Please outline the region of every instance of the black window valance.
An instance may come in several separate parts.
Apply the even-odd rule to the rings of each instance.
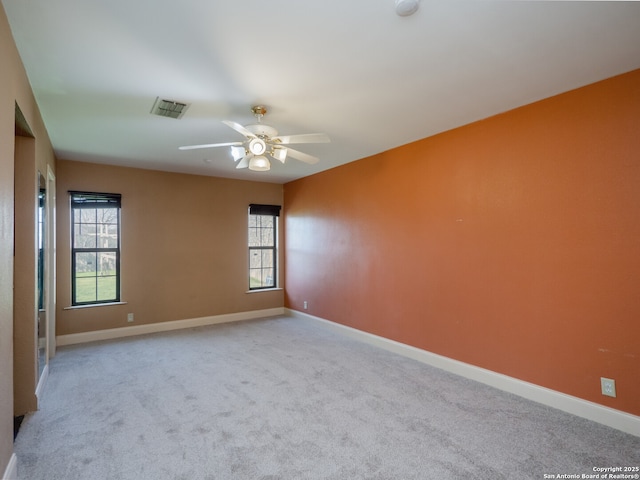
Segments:
[[[103,193],[89,192],[69,191],[71,198],[71,205],[75,208],[90,208],[121,207],[121,194]]]
[[[279,216],[281,208],[281,206],[277,205],[249,204],[249,213],[253,215],[264,215]]]

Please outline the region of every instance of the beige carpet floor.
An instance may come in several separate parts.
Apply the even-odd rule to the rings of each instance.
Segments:
[[[41,410],[26,417],[15,444],[20,478],[27,480],[370,479],[541,479],[548,475],[592,475],[594,467],[640,465],[640,438],[537,404],[348,338],[307,320],[279,317],[60,348],[51,365]]]

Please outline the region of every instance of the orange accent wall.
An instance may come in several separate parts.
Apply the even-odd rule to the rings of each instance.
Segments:
[[[308,302],[307,313],[640,416],[640,69],[293,182],[285,184],[286,307],[302,311],[304,301]],[[602,397],[599,377],[615,378],[618,398]]]

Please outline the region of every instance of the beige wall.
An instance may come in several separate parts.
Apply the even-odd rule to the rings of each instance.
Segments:
[[[0,7],[0,60],[4,66],[0,70],[0,473],[4,472],[13,450],[12,439],[13,395],[13,289],[13,180],[14,100],[12,68],[6,68],[8,59],[10,67],[16,62],[13,42],[9,33],[4,10]]]
[[[247,212],[249,203],[282,204],[282,185],[252,182],[59,160],[57,167],[57,267],[57,335],[61,335],[137,325],[281,307],[284,303],[282,290],[248,294],[247,263]],[[71,303],[70,212],[68,190],[122,194],[121,277],[121,299],[127,304],[73,309],[68,309]],[[134,324],[127,323],[127,313],[134,313]]]
[[[55,161],[50,142],[9,28],[4,9],[0,6],[0,98],[0,474],[4,472],[12,453],[13,446],[14,378],[27,383],[29,389],[34,388],[32,374],[35,363],[35,339],[28,346],[29,340],[18,335],[18,344],[34,351],[25,353],[24,358],[31,359],[22,364],[14,364],[14,318],[13,311],[14,257],[14,154],[15,132],[15,105],[18,104],[35,138],[31,160],[35,165],[31,164],[24,167],[32,170],[41,169],[45,172],[48,164],[55,173]],[[17,212],[15,219],[16,236],[24,235],[24,228],[29,228],[35,220],[35,211],[25,217]],[[15,267],[18,284],[24,267],[16,260]],[[19,185],[20,192],[34,199],[36,194],[34,180],[32,192],[22,191],[23,186]],[[29,317],[28,323],[36,320]],[[35,283],[33,289],[35,303]],[[18,291],[18,295],[25,293]]]
[[[18,135],[15,139],[15,207],[16,229],[15,233],[14,266],[14,368],[14,415],[21,415],[37,409],[37,401],[35,392],[37,384],[37,335],[35,319],[37,312],[36,298],[37,286],[36,222],[35,213],[37,208],[36,189],[37,181],[35,159],[35,139]]]

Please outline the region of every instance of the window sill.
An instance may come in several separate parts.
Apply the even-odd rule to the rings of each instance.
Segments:
[[[108,306],[121,305],[125,305],[128,303],[126,302],[112,302],[110,303],[102,303],[83,305],[64,307],[63,310],[70,310],[88,308],[101,307]]]
[[[264,292],[282,291],[283,289],[284,288],[275,287],[277,288],[269,288],[259,289],[249,290],[244,293],[251,294],[257,293]]]

